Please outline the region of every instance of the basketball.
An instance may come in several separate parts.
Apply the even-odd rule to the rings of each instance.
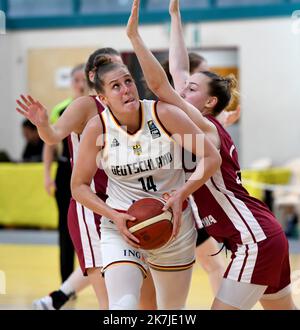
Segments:
[[[134,221],[127,221],[127,226],[130,232],[140,240],[140,244],[141,248],[146,250],[157,249],[161,247],[166,244],[169,240],[171,236],[173,228],[172,217],[173,219],[172,212],[168,210],[163,212],[164,203],[158,199],[152,198],[143,198],[133,203],[128,210],[127,213],[135,217],[137,219]]]

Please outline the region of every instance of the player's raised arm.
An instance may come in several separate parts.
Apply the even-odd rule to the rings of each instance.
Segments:
[[[140,0],[134,0],[133,2],[132,11],[127,26],[127,34],[132,44],[142,69],[149,88],[163,101],[175,105],[185,112],[195,123],[199,127],[206,133],[211,132],[214,128],[209,121],[205,119],[197,109],[192,105],[188,103],[173,89],[168,80],[165,72],[157,60],[145,45],[138,31],[139,9]]]
[[[172,105],[161,102],[159,102],[157,106],[157,112],[160,120],[173,137],[182,147],[196,156],[198,160],[196,168],[194,172],[186,183],[169,198],[164,209],[171,207],[174,215],[173,228],[173,236],[177,236],[180,226],[181,207],[183,201],[194,192],[207,182],[210,177],[214,174],[221,164],[221,158],[216,148],[207,137],[191,120],[188,116],[177,107]]]
[[[81,131],[86,123],[86,119],[89,107],[93,106],[94,102],[91,98],[86,96],[80,97],[72,102],[67,108],[59,119],[54,125],[50,125],[48,117],[48,111],[40,102],[29,95],[26,97],[22,94],[17,101],[18,106],[16,109],[19,113],[36,125],[38,130],[39,135],[44,142],[51,145],[59,143],[61,141],[73,131]]]
[[[169,7],[169,11],[171,19],[170,41],[169,54],[169,70],[174,82],[174,86],[177,91],[181,91],[184,87],[186,81],[190,74],[189,61],[188,53],[186,47],[184,39],[179,4],[179,0],[170,0]]]

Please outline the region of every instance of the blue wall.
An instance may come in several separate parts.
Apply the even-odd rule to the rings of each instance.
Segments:
[[[6,13],[7,19],[7,29],[40,29],[45,28],[80,27],[110,25],[123,25],[127,23],[128,16],[130,11],[132,0],[25,0],[0,0],[0,9]],[[294,10],[300,10],[300,0],[180,0],[183,19],[187,22],[241,19],[274,17],[285,16],[291,16]],[[168,9],[169,0],[142,0],[140,20],[142,24],[155,23],[161,23],[169,20]]]

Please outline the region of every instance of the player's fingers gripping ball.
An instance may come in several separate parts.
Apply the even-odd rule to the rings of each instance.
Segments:
[[[170,239],[172,234],[173,228],[173,221],[172,223],[173,216],[170,210],[163,211],[164,204],[161,200],[153,198],[143,198],[133,203],[128,210],[127,213],[135,217],[137,219],[134,221],[127,221],[127,227],[131,233],[139,239],[141,248],[146,250],[157,249],[165,245]]]

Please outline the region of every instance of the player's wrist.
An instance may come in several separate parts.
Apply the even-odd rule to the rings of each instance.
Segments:
[[[111,219],[116,225],[120,220],[120,216],[121,214],[117,211],[115,210],[110,208],[109,213],[109,214],[108,218]]]
[[[187,199],[189,195],[189,194],[185,189],[184,187],[180,189],[175,192],[177,198],[183,203],[183,201]]]
[[[36,125],[37,129],[50,129],[50,125],[48,120],[44,120],[46,121],[40,122],[40,123]]]

